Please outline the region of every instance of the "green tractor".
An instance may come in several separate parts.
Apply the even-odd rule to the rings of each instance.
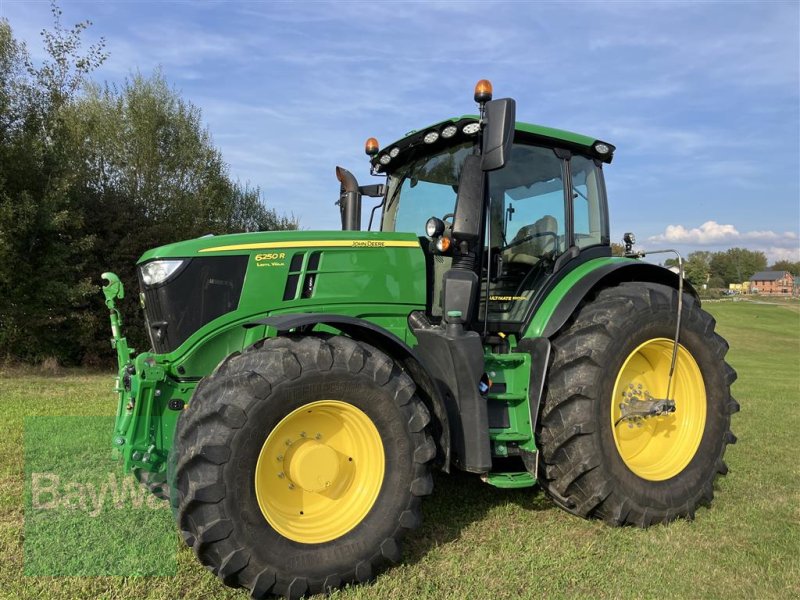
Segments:
[[[140,296],[152,350],[136,355],[126,344],[115,303],[125,294],[117,276],[107,272],[105,291],[119,364],[119,403],[113,440],[126,470],[170,502],[181,534],[202,563],[227,585],[246,587],[256,599],[274,594],[294,598],[372,579],[378,569],[401,560],[400,538],[421,524],[420,500],[433,492],[432,471],[463,470],[500,489],[540,486],[556,505],[579,516],[641,527],[688,517],[712,499],[714,478],[727,471],[722,455],[735,438],[728,426],[739,405],[729,394],[736,372],[724,361],[727,345],[682,275],[643,261],[626,233],[626,256],[612,257],[603,167],[612,161],[614,146],[591,137],[516,121],[513,99],[491,100],[491,85],[484,79],[475,90],[480,115],[453,118],[409,134],[380,150],[372,137],[366,144],[373,174],[384,178],[381,184],[360,187],[350,172],[338,167],[342,231],[297,231],[208,236],[148,250],[138,262]],[[361,231],[361,203],[364,196],[377,198],[369,223],[377,213],[377,231]]]

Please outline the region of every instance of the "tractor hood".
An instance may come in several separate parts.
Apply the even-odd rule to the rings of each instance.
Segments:
[[[274,231],[231,234],[218,236],[210,235],[174,243],[148,250],[137,260],[139,265],[158,259],[189,258],[197,256],[242,255],[260,252],[285,251],[290,249],[318,247],[359,248],[419,247],[419,240],[414,234],[350,231]]]
[[[187,374],[199,373],[210,366],[196,362],[203,359],[203,353],[192,356],[199,342],[224,344],[226,351],[240,351],[247,341],[242,325],[270,315],[301,312],[333,312],[374,320],[402,337],[407,329],[405,319],[409,313],[425,306],[426,297],[425,258],[418,238],[412,233],[394,233],[339,231],[283,231],[209,236],[168,245],[146,252],[138,262],[138,271],[142,303],[154,352],[176,358]]]

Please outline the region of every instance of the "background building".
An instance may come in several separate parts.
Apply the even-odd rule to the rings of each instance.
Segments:
[[[751,292],[766,295],[781,295],[788,296],[794,293],[795,278],[788,271],[762,271],[754,274],[749,280],[750,284]]]

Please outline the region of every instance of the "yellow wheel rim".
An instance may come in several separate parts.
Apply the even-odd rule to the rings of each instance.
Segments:
[[[274,529],[287,538],[302,543],[324,543],[342,536],[357,526],[366,516],[376,501],[384,478],[385,458],[381,437],[371,419],[361,410],[350,404],[335,400],[323,400],[304,405],[285,416],[268,435],[261,449],[255,471],[255,487],[258,504],[264,517]]]
[[[628,420],[621,420],[623,404],[631,393],[640,397],[647,392],[653,398],[662,399],[666,398],[674,341],[664,338],[656,338],[641,344],[625,360],[615,382],[611,403],[611,423],[616,448],[628,468],[641,478],[653,481],[661,481],[674,477],[684,470],[697,451],[704,431],[706,416],[706,395],[704,382],[700,369],[692,356],[683,346],[679,345],[669,399],[675,401],[675,411],[670,414],[645,418],[635,423]]]

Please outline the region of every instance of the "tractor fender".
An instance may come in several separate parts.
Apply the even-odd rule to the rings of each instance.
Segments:
[[[615,285],[622,282],[630,282],[637,281],[662,284],[679,289],[679,275],[664,267],[636,260],[614,262],[598,267],[588,273],[566,291],[538,336],[552,338],[566,323],[573,314],[583,299],[594,290]],[[697,292],[690,283],[684,280],[683,289],[697,299]],[[556,288],[550,293],[559,293]]]
[[[444,400],[430,372],[411,347],[392,333],[366,320],[348,316],[325,313],[293,313],[271,316],[244,324],[245,329],[263,325],[274,328],[279,332],[294,330],[309,332],[317,325],[324,325],[335,328],[351,338],[374,346],[395,360],[412,379],[421,393],[420,397],[432,415],[433,425],[433,435],[437,445],[437,464],[444,472],[449,472],[451,453],[450,426]]]

